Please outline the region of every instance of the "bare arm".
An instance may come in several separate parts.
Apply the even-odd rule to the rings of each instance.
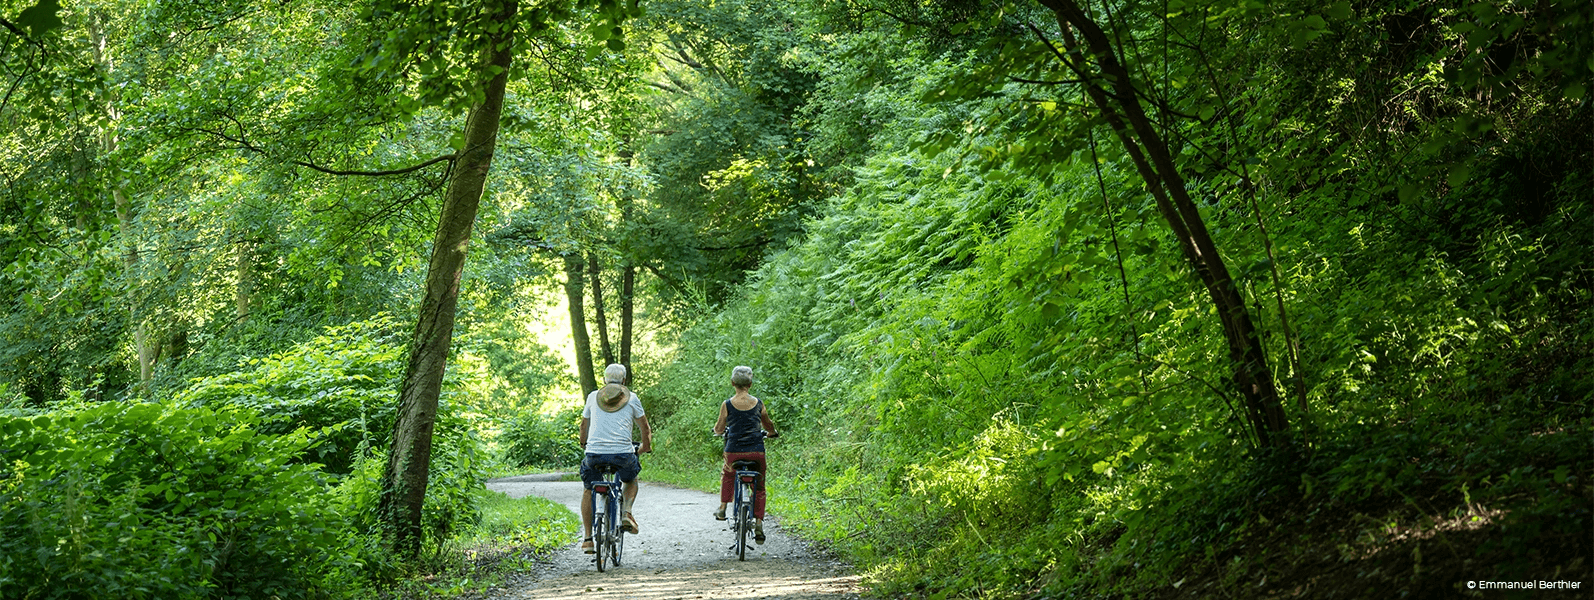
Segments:
[[[584,451],[587,444],[588,432],[589,432],[590,420],[589,418],[583,417],[580,422],[579,439],[579,445]]]
[[[652,434],[650,425],[646,416],[644,415],[634,419],[641,432],[642,438],[640,447],[636,453],[650,453],[652,449],[651,446],[651,440]]]
[[[719,408],[719,412],[718,419],[713,429],[715,435],[720,436],[724,435],[727,425],[727,410],[725,405],[723,402]]]
[[[767,403],[761,404],[762,408],[760,415],[761,422],[763,427],[769,433],[769,437],[778,437],[779,434],[769,414]]]

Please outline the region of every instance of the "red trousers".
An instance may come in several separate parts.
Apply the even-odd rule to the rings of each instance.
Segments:
[[[753,513],[755,518],[762,519],[764,515],[766,499],[765,482],[767,475],[767,464],[765,460],[765,453],[759,452],[724,453],[725,462],[722,471],[721,489],[720,498],[721,502],[730,503],[733,499],[735,480],[734,470],[731,466],[734,462],[743,460],[756,461],[757,465],[752,469],[759,473],[754,483]]]

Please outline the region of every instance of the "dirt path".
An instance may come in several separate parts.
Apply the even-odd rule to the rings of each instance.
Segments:
[[[598,574],[589,555],[583,554],[576,543],[556,553],[535,578],[524,579],[487,596],[491,598],[541,599],[570,598],[627,598],[643,600],[716,600],[777,598],[811,600],[839,600],[859,597],[858,577],[846,573],[842,565],[813,556],[801,542],[783,533],[775,519],[766,520],[767,542],[749,552],[746,562],[738,561],[730,550],[731,534],[724,522],[714,520],[711,514],[718,505],[717,496],[643,481],[633,512],[641,533],[626,536],[624,566]],[[517,498],[535,494],[558,502],[579,514],[580,482],[547,481],[557,476],[522,476],[489,481],[488,488]]]

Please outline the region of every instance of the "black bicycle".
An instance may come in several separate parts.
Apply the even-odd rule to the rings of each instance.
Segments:
[[[623,517],[620,513],[625,485],[618,475],[619,467],[610,463],[597,466],[600,480],[593,483],[592,492],[593,520],[592,524],[595,550],[595,564],[599,572],[604,571],[606,561],[616,567],[620,566],[623,552],[625,529],[621,522]]]
[[[731,516],[734,543],[732,549],[740,561],[744,561],[748,547],[748,537],[754,526],[753,517],[754,485],[761,474],[754,469],[758,463],[750,460],[740,460],[732,463],[735,470],[735,484]]]

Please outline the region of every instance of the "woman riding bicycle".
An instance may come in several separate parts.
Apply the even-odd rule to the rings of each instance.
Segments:
[[[725,437],[724,462],[722,466],[721,503],[714,516],[717,520],[726,520],[726,506],[732,500],[734,472],[733,463],[737,461],[752,461],[756,463],[755,469],[759,474],[754,485],[755,492],[753,502],[755,541],[761,544],[766,540],[762,527],[766,499],[765,484],[767,469],[763,439],[765,430],[768,438],[775,438],[779,435],[766,407],[759,399],[747,393],[753,382],[751,367],[737,366],[732,371],[730,382],[735,391],[734,395],[722,403],[714,432]]]

